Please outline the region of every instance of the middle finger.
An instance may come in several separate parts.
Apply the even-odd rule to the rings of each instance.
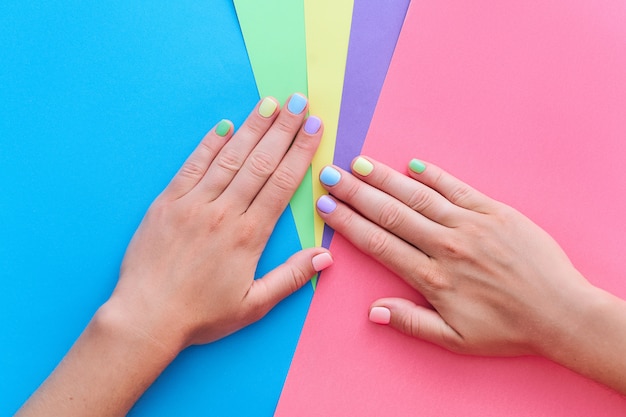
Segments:
[[[320,174],[320,180],[325,188],[335,197],[351,206],[371,221],[418,248],[428,255],[432,253],[437,244],[445,234],[447,228],[431,220],[410,208],[405,204],[392,196],[358,179],[340,168],[332,166],[326,166]]]

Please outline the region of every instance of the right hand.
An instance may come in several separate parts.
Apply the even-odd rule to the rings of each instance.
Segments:
[[[423,295],[433,307],[427,308],[401,298],[385,298],[375,301],[370,308],[370,319],[378,323],[387,324],[409,335],[421,338],[459,353],[498,356],[533,354],[547,355],[547,350],[565,344],[584,319],[585,301],[593,298],[590,293],[596,290],[574,267],[557,243],[543,230],[517,211],[484,195],[435,166],[416,161],[408,177],[370,158],[360,158],[353,162],[353,175],[336,167],[327,167],[320,177],[332,197],[324,196],[318,203],[318,212],[325,222],[365,253],[373,257],[401,277]]]

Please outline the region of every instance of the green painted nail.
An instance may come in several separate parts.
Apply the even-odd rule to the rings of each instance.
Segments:
[[[374,167],[372,163],[364,158],[360,157],[358,157],[354,162],[352,167],[353,171],[357,173],[362,176],[366,176],[368,175],[373,171]]]
[[[409,166],[410,170],[414,172],[419,174],[423,173],[426,168],[426,165],[421,161],[417,159],[412,159],[409,164]]]
[[[268,97],[264,98],[260,105],[258,110],[260,115],[263,117],[268,118],[272,116],[276,110],[278,105],[274,100]]]
[[[229,132],[231,127],[231,123],[227,120],[223,119],[216,125],[215,130],[216,134],[222,137],[226,136],[228,132]]]

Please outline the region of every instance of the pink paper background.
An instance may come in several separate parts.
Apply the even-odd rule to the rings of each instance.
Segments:
[[[412,2],[363,151],[403,172],[411,156],[436,163],[488,194],[520,209],[554,236],[590,281],[626,299],[626,83],[626,4],[621,1],[559,0],[516,2],[439,0]],[[420,415],[459,416],[626,416],[626,398],[541,358],[477,358],[457,355],[367,321],[367,311],[371,301],[384,296],[403,296],[419,299],[400,279],[355,249],[337,234],[330,247],[337,262],[321,278],[275,415],[280,416],[406,416]]]

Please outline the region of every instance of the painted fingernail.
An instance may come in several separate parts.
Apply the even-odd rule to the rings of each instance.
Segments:
[[[391,313],[389,309],[385,307],[373,307],[369,313],[369,320],[375,323],[385,325],[390,323]]]
[[[318,199],[317,204],[317,208],[322,212],[328,214],[332,213],[336,208],[337,206],[336,202],[333,199],[326,195],[323,195]]]
[[[332,265],[334,261],[329,253],[322,253],[313,257],[311,261],[313,267],[315,271],[321,271],[327,268]]]
[[[216,125],[215,130],[216,134],[222,137],[226,136],[230,130],[231,128],[231,122],[225,119],[223,119]]]
[[[287,107],[290,112],[294,114],[300,114],[305,108],[307,103],[307,99],[303,96],[299,94],[293,94],[290,99]]]
[[[304,127],[304,131],[309,134],[314,134],[318,132],[321,126],[321,120],[319,117],[315,116],[310,116],[306,121]]]
[[[331,166],[327,166],[321,171],[320,176],[320,181],[324,184],[328,186],[334,186],[341,180],[341,173]]]
[[[278,103],[271,98],[269,97],[265,97],[259,106],[258,112],[262,117],[267,118],[271,117],[275,112],[278,106]]]
[[[426,168],[426,165],[421,161],[417,159],[412,159],[409,164],[409,169],[414,172],[419,174],[423,173]]]
[[[358,157],[354,162],[352,167],[353,171],[357,173],[362,176],[366,176],[368,175],[373,171],[374,167],[372,163],[366,159],[361,157]]]

